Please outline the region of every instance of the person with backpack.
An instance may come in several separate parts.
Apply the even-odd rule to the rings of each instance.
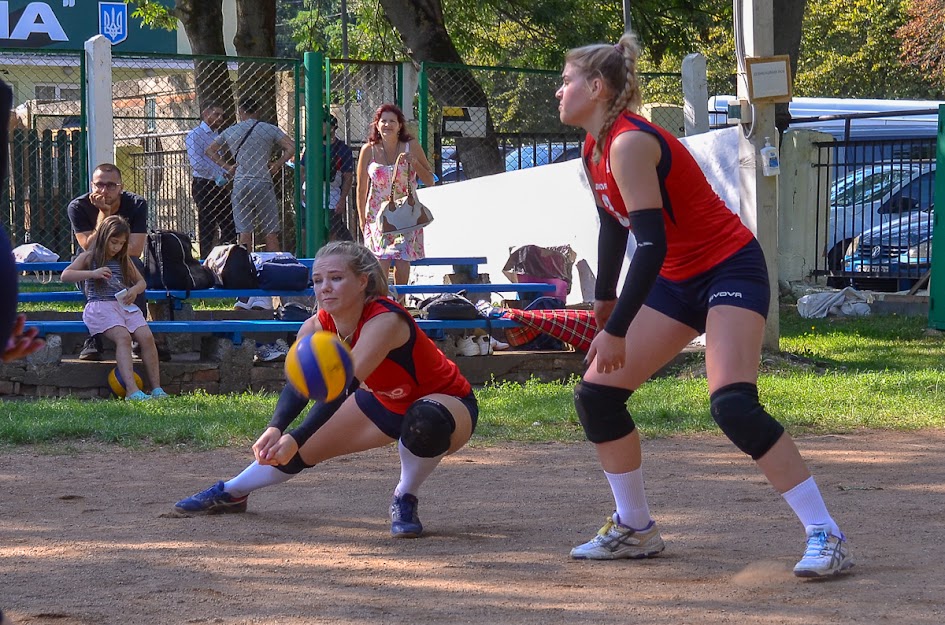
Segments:
[[[277,126],[258,119],[259,107],[254,98],[243,98],[238,109],[240,122],[223,130],[207,149],[206,154],[215,163],[227,171],[227,177],[233,181],[232,200],[233,216],[240,243],[253,251],[253,236],[257,226],[264,235],[266,252],[281,251],[279,236],[281,231],[279,206],[272,178],[295,153],[295,142]],[[270,162],[270,157],[275,149],[279,149],[281,153],[276,160]],[[224,147],[228,150],[233,162],[228,162],[223,153]]]
[[[848,542],[831,514],[792,437],[761,404],[756,380],[771,294],[767,265],[759,242],[712,188],[694,158],[676,137],[638,114],[642,100],[637,65],[641,51],[635,34],[627,32],[616,45],[598,44],[572,49],[567,53],[557,94],[560,122],[586,130],[583,159],[596,200],[600,223],[594,311],[599,330],[586,355],[590,365],[574,392],[575,409],[588,439],[594,444],[617,507],[594,538],[570,550],[573,559],[603,560],[645,558],[659,555],[665,547],[659,528],[650,514],[643,481],[641,439],[626,403],[633,392],[701,333],[706,335],[706,366],[711,415],[723,433],[755,464],[796,515],[805,531],[805,552],[793,569],[798,577],[827,577],[847,571],[854,564]],[[637,243],[620,295],[616,287],[631,230]]]
[[[145,279],[135,266],[129,253],[130,227],[125,219],[117,215],[112,215],[101,220],[88,250],[80,254],[60,275],[63,282],[83,282],[87,301],[83,314],[83,321],[93,334],[102,334],[114,342],[116,365],[126,390],[125,399],[130,402],[168,397],[160,385],[159,361],[154,338],[140,308],[133,303],[146,287]],[[132,360],[132,337],[141,346],[142,358],[152,389],[150,396],[136,386]]]
[[[91,191],[72,200],[67,207],[68,216],[76,241],[83,252],[93,247],[97,224],[109,216],[116,215],[125,219],[129,225],[128,254],[139,272],[144,273],[144,266],[140,259],[145,247],[147,232],[148,205],[146,199],[123,188],[121,171],[115,164],[101,162],[93,171],[91,181]],[[82,360],[98,361],[102,359],[101,337],[94,335],[87,339],[78,357]],[[147,301],[142,290],[135,303],[143,313],[147,311]],[[159,348],[159,360],[170,361],[170,354],[162,344]]]

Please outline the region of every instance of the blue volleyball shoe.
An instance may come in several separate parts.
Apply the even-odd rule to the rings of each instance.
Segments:
[[[246,511],[248,495],[237,499],[224,491],[224,482],[220,481],[213,486],[192,496],[179,501],[174,507],[177,512],[189,514],[200,513],[208,514],[241,513]]]
[[[420,536],[423,528],[418,516],[418,498],[408,493],[400,496],[395,495],[390,506],[391,524],[391,536],[397,538],[416,538]]]

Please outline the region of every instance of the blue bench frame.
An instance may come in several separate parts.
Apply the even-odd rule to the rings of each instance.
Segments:
[[[242,344],[245,334],[280,333],[296,333],[302,325],[301,321],[258,320],[205,320],[201,321],[155,321],[147,323],[153,333],[204,333],[223,338],[229,338],[235,346]],[[416,319],[418,325],[425,333],[429,330],[467,329],[479,328],[485,330],[519,327],[519,323],[510,319],[498,318],[497,319],[455,320],[432,320]],[[37,328],[40,338],[50,334],[88,334],[88,330],[84,322],[76,320],[54,320],[52,321],[27,321],[26,328]]]

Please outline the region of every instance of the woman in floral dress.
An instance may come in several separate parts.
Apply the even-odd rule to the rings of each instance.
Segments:
[[[388,103],[380,106],[375,113],[368,138],[359,155],[357,180],[357,207],[365,244],[377,257],[386,276],[393,260],[395,284],[406,284],[409,278],[410,262],[424,257],[423,233],[422,229],[399,235],[386,235],[379,231],[375,222],[383,202],[391,196],[391,184],[395,185],[395,199],[406,195],[408,183],[414,189],[418,177],[428,186],[435,184],[432,169],[419,144],[406,130],[404,113],[395,105]],[[397,172],[392,171],[400,153],[404,154]],[[409,181],[407,176],[408,165],[410,172]]]

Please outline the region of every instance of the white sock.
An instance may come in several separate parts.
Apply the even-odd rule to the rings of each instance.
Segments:
[[[604,472],[610,484],[614,497],[618,516],[621,524],[638,530],[646,528],[652,522],[645,494],[642,467],[627,473],[615,474]]]
[[[805,531],[812,525],[827,525],[832,535],[839,537],[843,536],[838,526],[828,512],[820,491],[813,477],[809,478],[782,494],[782,496],[792,509],[805,527]]]
[[[235,477],[224,483],[224,491],[237,498],[245,496],[257,489],[268,486],[282,483],[292,478],[293,474],[286,473],[273,466],[261,465],[255,461]]]
[[[417,457],[405,447],[402,442],[398,441],[398,449],[401,462],[401,474],[400,481],[395,490],[395,495],[400,496],[406,494],[417,496],[420,487],[438,465],[446,453],[430,458]]]

